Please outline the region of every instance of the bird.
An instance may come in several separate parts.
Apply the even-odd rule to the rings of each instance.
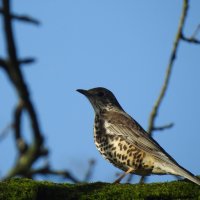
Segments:
[[[77,91],[85,96],[90,101],[95,113],[95,117],[93,131],[95,144],[102,156],[116,167],[125,172],[113,183],[119,183],[128,173],[144,176],[148,176],[152,174],[162,175],[169,174],[183,177],[199,185],[200,185],[200,180],[187,170],[181,166],[154,140],[152,136],[143,129],[141,125],[128,114],[125,112],[112,92],[105,88],[101,87],[98,87],[87,90],[81,89],[77,89]]]

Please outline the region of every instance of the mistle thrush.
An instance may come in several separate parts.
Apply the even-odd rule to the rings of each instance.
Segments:
[[[199,185],[200,185],[200,180],[187,170],[182,167],[159,145],[137,122],[130,116],[126,113],[120,105],[115,97],[112,92],[107,89],[99,87],[88,90],[77,89],[77,91],[85,95],[89,100],[93,107],[95,112],[94,133],[94,140],[97,148],[104,158],[109,161],[115,166],[126,172],[114,182],[120,182],[125,175],[129,173],[133,173],[139,175],[144,175],[157,174],[161,175],[166,174],[170,174],[174,175],[181,176]]]

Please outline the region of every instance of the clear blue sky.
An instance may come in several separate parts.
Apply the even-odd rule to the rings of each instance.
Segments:
[[[97,162],[91,181],[105,181],[112,182],[115,178],[115,173],[120,171],[102,158],[96,149],[93,140],[93,126],[94,112],[88,101],[75,90],[79,88],[87,89],[99,86],[107,87],[115,94],[123,108],[146,129],[148,125],[149,114],[158,95],[161,87],[173,42],[176,33],[183,1],[136,1],[102,0],[68,1],[62,0],[58,1],[38,0],[31,1],[23,0],[13,0],[13,10],[17,13],[30,15],[40,20],[42,25],[38,27],[22,23],[15,23],[16,39],[20,57],[33,56],[37,59],[37,63],[23,68],[24,75],[31,92],[31,96],[35,105],[42,130],[46,139],[46,144],[50,151],[50,162],[55,169],[70,169],[77,177],[82,178],[87,170],[89,159],[94,158]],[[200,174],[200,161],[199,157],[200,147],[200,132],[199,128],[200,120],[200,94],[199,90],[200,80],[200,46],[188,44],[181,42],[168,91],[160,110],[156,124],[161,125],[171,122],[176,123],[172,129],[155,133],[154,137],[167,152],[171,155],[183,166],[195,174]],[[12,121],[12,112],[17,101],[16,94],[2,70],[0,76],[0,89],[1,93],[0,104],[0,131]],[[12,132],[0,143],[0,176],[2,177],[14,163],[15,149]],[[189,37],[200,22],[200,1],[190,1],[190,8],[184,32]],[[23,132],[26,138],[30,140],[31,134],[28,121],[24,116],[23,127]],[[1,55],[5,55],[5,47],[3,43],[2,28],[2,21],[0,21],[0,49]],[[172,180],[173,176],[151,176],[150,181],[161,181]]]

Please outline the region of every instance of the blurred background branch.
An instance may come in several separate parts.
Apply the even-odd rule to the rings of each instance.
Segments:
[[[199,44],[199,40],[196,39],[196,36],[199,30],[199,25],[197,28],[194,33],[190,39],[185,39],[188,37],[185,37],[183,32],[188,13],[189,5],[189,0],[183,0],[183,4],[179,23],[177,32],[174,41],[172,49],[170,55],[169,62],[167,67],[163,84],[161,88],[160,93],[156,101],[155,102],[149,117],[149,124],[147,132],[152,136],[153,136],[154,131],[162,131],[173,127],[174,123],[171,123],[167,125],[161,127],[154,124],[158,115],[159,110],[161,106],[161,104],[166,94],[167,90],[169,86],[170,79],[172,75],[172,70],[174,66],[175,61],[177,57],[178,48],[180,44],[181,40],[186,42]],[[144,183],[146,181],[147,177],[142,176],[140,180],[140,183]]]
[[[19,176],[32,178],[38,174],[47,176],[48,175],[54,175],[62,177],[75,183],[80,182],[79,180],[72,175],[69,171],[65,170],[52,170],[49,164],[43,167],[36,169],[33,168],[33,164],[41,158],[47,158],[49,150],[44,146],[45,139],[41,130],[36,112],[31,98],[29,89],[26,83],[21,69],[21,65],[34,63],[36,59],[29,57],[23,59],[19,59],[13,30],[13,20],[19,20],[17,21],[27,22],[35,25],[39,25],[41,23],[39,21],[33,18],[28,16],[12,14],[11,9],[10,0],[3,0],[2,7],[0,10],[0,14],[2,15],[3,19],[4,33],[7,57],[5,59],[0,57],[0,65],[5,72],[16,91],[18,95],[18,102],[13,113],[13,122],[5,128],[2,132],[0,136],[1,139],[4,138],[12,126],[17,150],[17,156],[15,164],[4,178],[4,179],[8,179],[12,177]],[[32,141],[29,143],[26,142],[24,136],[22,132],[22,115],[26,112],[30,121],[32,133]],[[87,182],[91,175],[91,171],[89,171],[85,179]],[[89,169],[91,169],[94,165],[94,161],[93,164],[91,162]]]
[[[42,156],[48,156],[48,150],[44,146],[44,141],[43,136],[40,129],[39,124],[35,110],[29,92],[29,90],[25,82],[22,72],[20,68],[20,62],[18,58],[17,52],[17,48],[15,42],[13,30],[12,21],[14,18],[11,12],[10,0],[3,0],[3,6],[1,10],[1,13],[3,17],[4,33],[5,40],[7,53],[7,57],[5,60],[1,59],[1,63],[5,70],[6,75],[8,76],[10,80],[17,92],[19,100],[19,104],[16,107],[14,114],[14,122],[15,138],[16,144],[18,151],[18,157],[16,161],[15,165],[5,177],[5,179],[15,176],[25,176],[30,170],[35,161]],[[27,111],[31,125],[33,135],[33,139],[32,143],[28,145],[23,138],[21,131],[21,117],[23,111]]]
[[[13,128],[13,124],[8,124],[0,133],[0,141],[1,141],[8,135],[9,131]]]
[[[18,20],[19,21],[29,23],[35,25],[39,25],[42,24],[38,21],[40,20],[34,19],[34,18],[27,15],[18,15],[10,13],[9,12],[9,17],[14,20]],[[0,14],[4,15],[6,14],[4,9],[1,9],[0,7]]]

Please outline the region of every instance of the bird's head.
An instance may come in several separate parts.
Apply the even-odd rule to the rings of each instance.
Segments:
[[[119,109],[122,110],[122,108],[115,97],[113,93],[107,89],[105,88],[100,87],[91,89],[87,90],[79,89],[77,91],[84,95],[88,98],[92,105],[94,109],[97,113],[103,110]]]

